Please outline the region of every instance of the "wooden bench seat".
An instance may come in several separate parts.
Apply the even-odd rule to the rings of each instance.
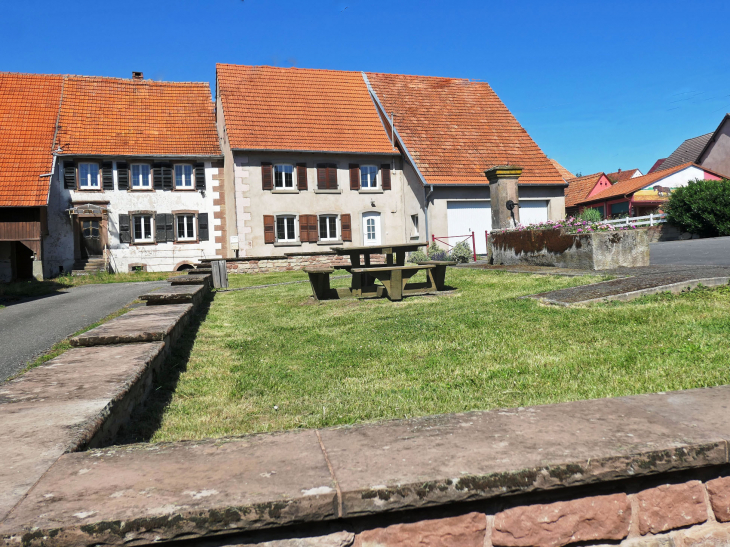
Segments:
[[[403,296],[430,294],[434,294],[438,290],[431,271],[437,266],[433,265],[406,265],[402,266],[384,266],[364,268],[352,268],[353,275],[358,274],[366,274],[379,280],[386,288],[388,298],[393,301],[397,301],[402,300]],[[427,272],[429,283],[408,285],[408,281],[417,273],[424,270]]]

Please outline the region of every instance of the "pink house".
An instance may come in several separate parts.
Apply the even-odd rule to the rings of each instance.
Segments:
[[[587,199],[611,187],[611,183],[608,177],[604,172],[584,176],[571,178],[566,180],[568,187],[565,191],[565,200],[566,216],[574,216],[578,214],[579,210],[578,204]]]

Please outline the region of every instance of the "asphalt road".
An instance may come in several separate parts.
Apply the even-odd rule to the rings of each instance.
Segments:
[[[730,237],[720,237],[718,238],[697,239],[691,240],[663,242],[655,243],[650,245],[650,264],[655,265],[707,265],[730,266]]]
[[[141,295],[166,282],[163,281],[148,282],[117,283],[84,285],[70,290],[9,305],[0,311],[0,383],[20,370],[30,361],[49,350],[53,345],[80,330],[125,306]]]

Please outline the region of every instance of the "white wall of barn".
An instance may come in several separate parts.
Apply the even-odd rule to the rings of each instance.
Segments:
[[[56,171],[51,184],[48,211],[48,234],[44,241],[44,267],[46,278],[58,275],[62,266],[64,272],[71,271],[74,263],[74,236],[72,219],[66,211],[73,205],[79,205],[91,202],[108,202],[108,245],[112,270],[119,272],[128,272],[131,265],[145,264],[147,271],[172,271],[182,263],[194,264],[205,258],[212,258],[220,256],[221,243],[215,243],[215,238],[221,234],[221,221],[214,218],[213,213],[220,208],[213,201],[218,198],[218,193],[211,190],[213,183],[212,176],[218,173],[218,167],[213,168],[210,161],[205,162],[206,194],[197,191],[151,190],[144,191],[130,190],[118,190],[116,160],[113,164],[115,190],[81,191],[63,189],[62,162],[58,162]],[[152,245],[136,245],[119,242],[119,215],[135,211],[154,211],[158,213],[170,213],[183,210],[208,213],[209,240],[192,243],[165,242]]]

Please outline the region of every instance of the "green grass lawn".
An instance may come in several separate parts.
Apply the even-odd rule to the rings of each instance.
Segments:
[[[39,296],[77,286],[92,284],[132,282],[151,281],[166,279],[173,275],[181,275],[181,272],[144,272],[122,273],[102,273],[79,276],[66,275],[43,281],[31,280],[18,281],[10,283],[0,283],[0,300]]]
[[[157,397],[165,400],[163,415],[138,422],[143,437],[159,442],[298,428],[312,428],[386,419],[673,390],[729,383],[730,288],[702,289],[679,295],[657,295],[626,303],[607,303],[585,308],[551,307],[519,296],[593,282],[601,278],[524,275],[471,269],[450,269],[446,281],[460,290],[447,296],[409,298],[401,302],[342,300],[316,305],[309,300],[310,288],[306,283],[252,290],[218,293],[189,350],[177,362],[179,380],[158,386]],[[302,272],[262,276],[231,276],[231,285],[278,282],[307,278]]]

